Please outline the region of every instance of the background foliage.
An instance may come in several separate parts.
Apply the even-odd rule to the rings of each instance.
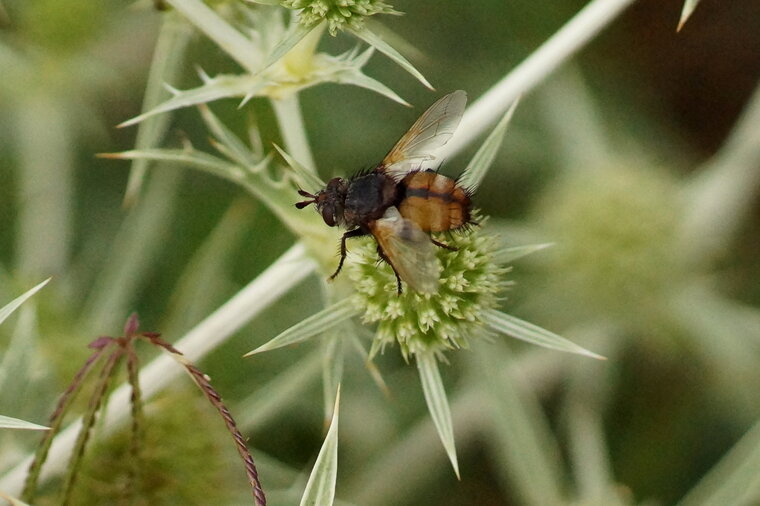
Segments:
[[[521,102],[477,204],[509,243],[554,242],[556,247],[517,263],[505,309],[609,357],[605,364],[502,341],[479,343],[441,367],[452,407],[462,481],[456,481],[429,419],[416,372],[393,348],[375,360],[392,395],[381,393],[359,360],[346,361],[341,406],[337,499],[356,504],[483,504],[618,503],[705,504],[737,479],[736,494],[717,504],[751,504],[758,478],[740,480],[742,465],[757,461],[760,370],[760,219],[757,142],[760,136],[757,92],[760,6],[750,0],[701,2],[681,31],[675,33],[682,2],[638,1],[576,57]],[[130,310],[139,312],[144,327],[174,341],[278,258],[293,243],[293,237],[267,209],[237,187],[208,175],[165,165],[152,172],[137,205],[122,207],[129,165],[93,157],[95,153],[123,151],[134,147],[136,129],[113,126],[139,114],[161,14],[146,3],[112,1],[4,0],[0,20],[0,307],[51,274],[54,280],[0,329],[0,350],[14,361],[0,369],[0,414],[44,424],[59,394],[88,353],[84,346],[98,335],[117,335]],[[415,106],[412,110],[358,87],[324,84],[300,93],[306,128],[322,178],[347,174],[376,162],[428,104],[447,91],[465,89],[473,101],[534,50],[584,5],[581,1],[443,2],[421,0],[393,3],[404,16],[379,18],[410,45],[401,49],[438,90],[432,94],[390,60],[375,55],[364,70]],[[297,501],[322,443],[325,426],[319,360],[307,345],[242,360],[241,355],[319,309],[319,281],[313,276],[259,316],[202,363],[247,433],[272,505]],[[179,381],[150,404],[151,504],[235,503],[249,500],[243,477],[218,420],[188,398],[187,382]],[[117,437],[94,449],[80,504],[97,503],[117,492],[114,454],[125,444]],[[254,98],[243,110],[227,99],[211,106],[233,130],[243,133],[251,115],[258,121],[265,145],[283,144],[269,101]],[[211,75],[240,69],[203,37],[192,36],[174,87],[197,87],[196,62]],[[164,144],[178,146],[187,139],[206,149],[208,134],[196,110],[189,108],[174,113]],[[674,241],[695,208],[712,198],[738,204],[712,229],[692,226],[693,241]],[[37,442],[34,433],[0,433],[0,465],[9,468]],[[319,49],[334,54],[354,47],[356,38],[324,36]],[[444,172],[455,176],[476,150],[477,143],[446,163]],[[750,176],[731,175],[731,167],[750,163]],[[746,181],[735,191],[730,181]]]

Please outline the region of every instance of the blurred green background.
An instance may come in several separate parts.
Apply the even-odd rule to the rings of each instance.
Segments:
[[[562,486],[571,498],[584,481],[577,467],[578,405],[587,407],[600,422],[615,490],[596,504],[632,503],[673,504],[696,485],[758,419],[760,412],[760,204],[756,184],[735,198],[745,203],[729,222],[730,233],[695,256],[674,238],[690,204],[679,199],[699,174],[721,162],[729,138],[756,89],[760,75],[760,2],[703,0],[680,34],[675,32],[682,2],[643,0],[636,3],[567,64],[522,101],[476,203],[511,244],[553,241],[556,247],[514,265],[514,286],[502,308],[610,357],[605,364],[502,342],[473,344],[519,364],[522,389],[551,437]],[[239,188],[204,174],[166,166],[151,174],[140,203],[130,210],[121,206],[130,165],[93,156],[133,148],[136,128],[117,129],[113,126],[139,113],[161,15],[147,2],[84,0],[2,0],[0,15],[0,306],[51,274],[54,280],[36,298],[36,328],[26,390],[3,388],[0,413],[42,423],[87,352],[85,345],[99,335],[117,335],[127,315],[112,308],[138,311],[145,330],[158,330],[172,342],[265,268],[292,244],[293,237],[267,210]],[[308,89],[300,95],[308,134],[322,178],[347,174],[376,163],[429,103],[453,89],[465,89],[472,102],[535,49],[585,4],[580,1],[443,2],[420,0],[393,3],[405,15],[378,20],[409,43],[408,57],[438,90],[432,94],[386,58],[376,55],[365,69],[415,106],[410,110],[363,89],[330,84]],[[510,441],[500,441],[468,407],[470,393],[487,388],[475,376],[474,351],[452,354],[450,366],[442,368],[454,409],[462,481],[456,480],[436,439],[432,439],[416,372],[390,349],[376,361],[393,395],[389,400],[374,386],[359,360],[348,360],[342,418],[338,497],[357,504],[539,504],[510,469]],[[201,364],[241,420],[251,416],[242,400],[310,354],[307,345],[242,361],[239,356],[320,308],[316,278],[286,296]],[[153,504],[210,504],[200,498],[216,480],[231,480],[229,503],[245,500],[245,486],[218,420],[187,413],[159,416],[156,445],[181,444],[182,419],[208,438],[160,468],[177,481],[160,482]],[[318,367],[307,386],[282,407],[247,425],[254,456],[262,450],[282,463],[282,475],[269,470],[271,487],[284,489],[310,467],[323,439],[322,397]],[[240,71],[217,47],[198,35],[191,39],[181,80],[169,84],[182,89],[197,86],[196,63],[210,74]],[[242,111],[233,100],[211,104],[213,109],[240,133],[253,114],[267,143],[282,142],[268,101],[256,98]],[[207,134],[194,108],[176,112],[164,144],[207,146]],[[16,433],[0,438],[0,466],[35,443],[34,435]],[[176,412],[188,396],[185,384],[155,403],[157,412]],[[332,54],[354,46],[355,38],[324,38],[319,48]],[[446,163],[443,172],[458,175],[478,144]],[[0,330],[0,351],[20,327],[6,323]],[[220,466],[186,463],[209,452]],[[209,284],[198,287],[200,266],[209,268]],[[92,472],[88,486],[110,480]]]

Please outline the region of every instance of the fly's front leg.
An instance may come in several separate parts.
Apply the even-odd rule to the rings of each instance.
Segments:
[[[360,228],[358,228],[344,233],[341,239],[340,252],[340,259],[339,264],[336,270],[328,279],[332,280],[338,275],[341,270],[347,253],[346,242],[347,239],[353,237],[359,237],[369,234]]]

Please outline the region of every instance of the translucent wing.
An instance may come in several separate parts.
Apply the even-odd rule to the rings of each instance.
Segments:
[[[431,153],[448,142],[458,126],[464,111],[466,102],[466,92],[458,90],[441,98],[436,102],[425,112],[421,116],[401,138],[382,161],[382,170],[398,181],[402,179],[410,170],[419,169],[421,162],[435,158]]]
[[[440,266],[435,254],[435,248],[428,235],[424,232],[412,221],[402,218],[398,211],[395,207],[390,207],[381,219],[375,221],[370,224],[371,231],[390,262],[397,272],[400,278],[416,291],[426,293],[434,293],[438,291],[438,283],[440,275]]]

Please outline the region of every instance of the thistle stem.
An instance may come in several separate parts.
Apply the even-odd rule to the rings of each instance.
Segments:
[[[260,71],[260,54],[257,46],[223,19],[213,10],[200,0],[166,0],[176,11],[180,13],[199,30],[212,40],[225,52],[249,72],[254,73]]]
[[[544,79],[577,52],[635,0],[593,0],[587,5],[548,40],[468,108],[463,117],[457,132],[444,148],[441,157],[447,159],[455,155],[488,129],[507,109],[517,98],[533,89]]]

